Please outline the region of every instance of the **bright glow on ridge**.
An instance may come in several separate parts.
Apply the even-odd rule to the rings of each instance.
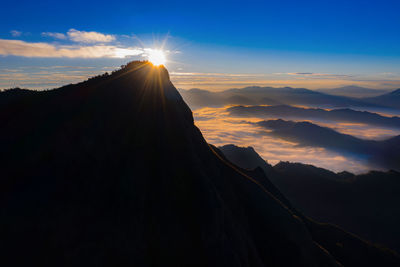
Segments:
[[[154,66],[158,66],[163,65],[166,63],[166,58],[165,53],[161,50],[152,50],[148,52],[148,59]]]

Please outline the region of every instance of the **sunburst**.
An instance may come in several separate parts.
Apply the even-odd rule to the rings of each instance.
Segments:
[[[148,53],[148,58],[149,62],[150,62],[155,66],[160,66],[165,64],[167,60],[166,61],[166,56],[164,51],[160,50],[150,50]]]

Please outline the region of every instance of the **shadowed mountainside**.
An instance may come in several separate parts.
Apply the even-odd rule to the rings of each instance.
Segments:
[[[395,116],[391,117],[382,116],[378,114],[365,111],[358,111],[350,109],[341,109],[327,110],[316,108],[303,108],[284,105],[280,105],[276,106],[235,106],[226,108],[230,115],[244,117],[257,117],[264,118],[269,116],[290,119],[312,119],[328,121],[361,123],[386,127],[393,128],[400,128],[400,117]]]
[[[379,243],[400,251],[400,231],[398,227],[400,223],[400,211],[397,206],[400,201],[400,173],[395,171],[383,172],[372,171],[366,174],[356,175],[346,172],[336,173],[310,165],[298,163],[281,162],[274,166],[260,160],[262,158],[250,147],[239,147],[232,145],[227,145],[219,148],[229,160],[245,169],[252,170],[258,167],[263,169],[273,183],[289,200],[294,206],[306,215],[323,222],[331,222],[368,240]]]
[[[0,120],[3,124],[0,139],[2,171],[1,186],[1,246],[2,262],[9,266],[263,266],[337,266],[341,263],[350,266],[394,266],[399,264],[399,258],[390,252],[380,249],[332,226],[315,223],[298,213],[264,175],[262,183],[257,181],[257,174],[242,171],[223,158],[219,152],[208,145],[193,122],[192,113],[170,81],[165,67],[154,67],[146,62],[132,62],[110,75],[103,75],[78,84],[43,92],[36,92],[15,90],[0,94]]]
[[[394,169],[399,170],[400,168],[400,157],[398,151],[400,151],[400,136],[398,136],[381,141],[361,139],[350,135],[339,133],[329,128],[319,126],[309,122],[295,122],[278,119],[278,120],[259,121],[255,124],[273,131],[265,134],[271,134],[280,138],[297,143],[303,146],[311,146],[322,147],[336,151],[353,154],[355,156],[364,158],[370,164],[375,167],[380,168]]]
[[[252,147],[239,147],[232,144],[228,144],[217,148],[222,151],[223,155],[235,164],[245,169],[250,170],[256,169],[258,167],[262,169],[267,175],[272,172],[272,166],[265,161]]]

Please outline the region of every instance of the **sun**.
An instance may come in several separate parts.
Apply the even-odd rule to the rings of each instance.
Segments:
[[[148,52],[148,59],[154,66],[158,66],[163,65],[166,63],[166,58],[165,53],[161,50],[152,50]]]

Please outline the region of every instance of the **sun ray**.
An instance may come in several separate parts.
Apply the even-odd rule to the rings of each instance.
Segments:
[[[148,60],[155,66],[160,66],[165,64],[166,63],[166,59],[165,52],[161,50],[153,49],[148,52]]]

